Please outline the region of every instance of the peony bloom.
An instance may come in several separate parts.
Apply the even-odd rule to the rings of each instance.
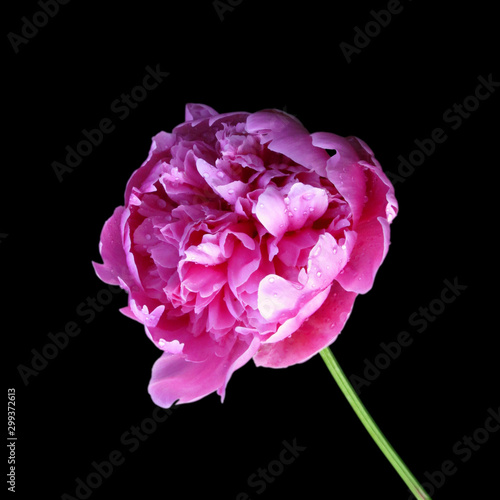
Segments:
[[[128,292],[128,305],[121,312],[143,324],[148,337],[163,353],[154,365],[149,390],[155,403],[163,407],[195,401],[215,391],[224,399],[225,388],[233,372],[253,358],[256,366],[278,368],[304,362],[334,341],[343,328],[357,295],[369,291],[390,244],[390,224],[399,210],[392,186],[369,147],[360,139],[321,132],[310,134],[297,119],[279,110],[220,114],[204,104],[187,104],[185,120],[170,133],[161,132],[154,137],[148,159],[133,173],[126,187],[125,205],[117,208],[102,230],[100,248],[103,264],[93,263],[97,274],[106,283],[119,285]]]

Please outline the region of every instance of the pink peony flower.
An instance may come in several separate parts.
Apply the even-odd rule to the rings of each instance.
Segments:
[[[155,403],[163,407],[195,401],[215,391],[224,399],[225,388],[233,372],[253,358],[256,366],[278,368],[304,362],[334,341],[343,328],[357,295],[368,291],[389,248],[390,224],[399,210],[392,186],[369,147],[359,139],[322,132],[310,134],[297,119],[279,110],[219,114],[204,104],[187,104],[185,121],[169,133],[161,132],[154,137],[148,159],[133,174],[126,187],[125,205],[117,208],[102,230],[100,248],[103,264],[93,263],[97,274],[106,283],[119,285],[128,292],[128,305],[121,312],[143,324],[147,335],[163,353],[153,367],[149,391]]]

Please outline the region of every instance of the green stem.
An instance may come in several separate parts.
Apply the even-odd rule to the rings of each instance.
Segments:
[[[386,457],[417,499],[422,500],[432,500],[426,492],[407,467],[383,434],[370,415],[361,401],[341,368],[329,347],[327,347],[319,352],[323,360],[346,398],[369,433]]]

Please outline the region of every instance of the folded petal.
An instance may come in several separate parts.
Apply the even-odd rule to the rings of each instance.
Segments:
[[[387,253],[390,242],[390,233],[389,222],[384,218],[380,217],[376,219],[359,225],[356,229],[357,239],[348,263],[341,274],[338,275],[336,279],[343,287],[346,290],[362,294],[368,292],[372,287],[377,272]]]
[[[163,408],[168,408],[177,401],[179,404],[197,401],[211,393],[217,391],[223,401],[226,386],[233,372],[245,364],[255,353],[259,344],[258,339],[253,338],[249,345],[247,341],[238,340],[228,355],[224,357],[219,357],[213,354],[204,361],[198,362],[187,361],[183,355],[164,352],[153,366],[151,380],[149,384],[148,391],[152,398],[154,403]]]
[[[100,253],[103,260],[103,264],[92,262],[93,266],[99,278],[105,282],[114,285],[122,285],[123,281],[130,288],[139,286],[136,276],[130,271],[127,261],[126,253],[124,249],[122,227],[123,229],[123,218],[125,211],[124,206],[120,206],[115,209],[113,214],[105,223],[101,233],[101,237],[99,247]]]
[[[311,135],[296,118],[284,112],[277,110],[264,110],[250,115],[247,119],[246,128],[249,133],[261,133],[267,146],[270,150],[284,155],[301,165],[309,169],[314,171],[320,175],[325,176],[325,165],[329,157],[328,153],[323,149],[314,146]]]
[[[267,344],[262,344],[254,358],[255,365],[274,368],[283,368],[306,361],[333,342],[342,330],[348,318],[357,294],[352,292],[345,291],[338,282],[334,282],[328,295],[320,308],[292,334],[277,343]]]

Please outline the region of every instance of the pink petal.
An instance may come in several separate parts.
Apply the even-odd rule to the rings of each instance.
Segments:
[[[282,368],[306,361],[335,340],[343,328],[352,309],[353,304],[357,294],[345,291],[338,283],[334,282],[328,296],[321,307],[295,332],[280,342],[262,345],[254,358],[256,366],[262,366],[274,368]]]
[[[366,222],[356,227],[357,239],[356,244],[351,254],[350,259],[342,274],[338,274],[337,280],[343,287],[346,290],[362,294],[366,293],[372,288],[375,276],[387,253],[390,242],[390,233],[389,222],[384,218],[380,217],[377,219]]]
[[[226,386],[233,372],[245,364],[254,354],[258,348],[259,340],[254,337],[249,346],[247,342],[238,340],[229,354],[224,357],[219,357],[213,354],[203,362],[191,362],[186,360],[182,354],[171,354],[166,352],[153,364],[152,376],[148,389],[154,403],[163,408],[167,408],[177,401],[181,404],[196,401],[215,391],[224,399]]]
[[[204,104],[196,103],[188,103],[185,107],[185,121],[189,121],[212,116],[218,115],[218,112],[209,106]]]
[[[141,167],[134,172],[127,183],[125,194],[125,202],[127,204],[133,190],[134,186],[143,192],[142,188],[145,183],[150,185],[160,176],[156,173],[158,169],[158,163],[162,158],[167,156],[171,147],[175,144],[176,140],[175,135],[165,132],[161,132],[153,137],[151,146],[148,157]]]
[[[280,236],[284,234],[288,225],[288,218],[284,198],[279,189],[272,185],[268,185],[264,192],[259,196],[255,210],[256,217],[262,224],[268,232],[275,236]]]
[[[364,168],[358,164],[359,158],[355,150],[347,140],[332,134],[328,134],[336,138],[331,140],[330,144],[331,148],[336,150],[336,153],[328,160],[326,168],[328,178],[347,202],[351,209],[353,216],[353,223],[356,224],[361,217],[365,201],[366,189],[366,178],[364,172]]]
[[[112,215],[105,223],[101,233],[99,248],[103,260],[103,264],[93,262],[93,266],[98,277],[104,282],[115,285],[120,285],[119,278],[130,287],[134,285],[140,285],[135,275],[131,273],[127,263],[126,254],[124,250],[122,236],[122,230],[123,218],[127,211],[122,206],[118,206]]]
[[[325,165],[330,156],[322,149],[315,147],[310,134],[296,118],[279,110],[265,110],[254,113],[247,118],[246,127],[247,131],[253,134],[261,133],[270,150],[284,155],[301,165],[316,172],[320,175],[325,176]]]

